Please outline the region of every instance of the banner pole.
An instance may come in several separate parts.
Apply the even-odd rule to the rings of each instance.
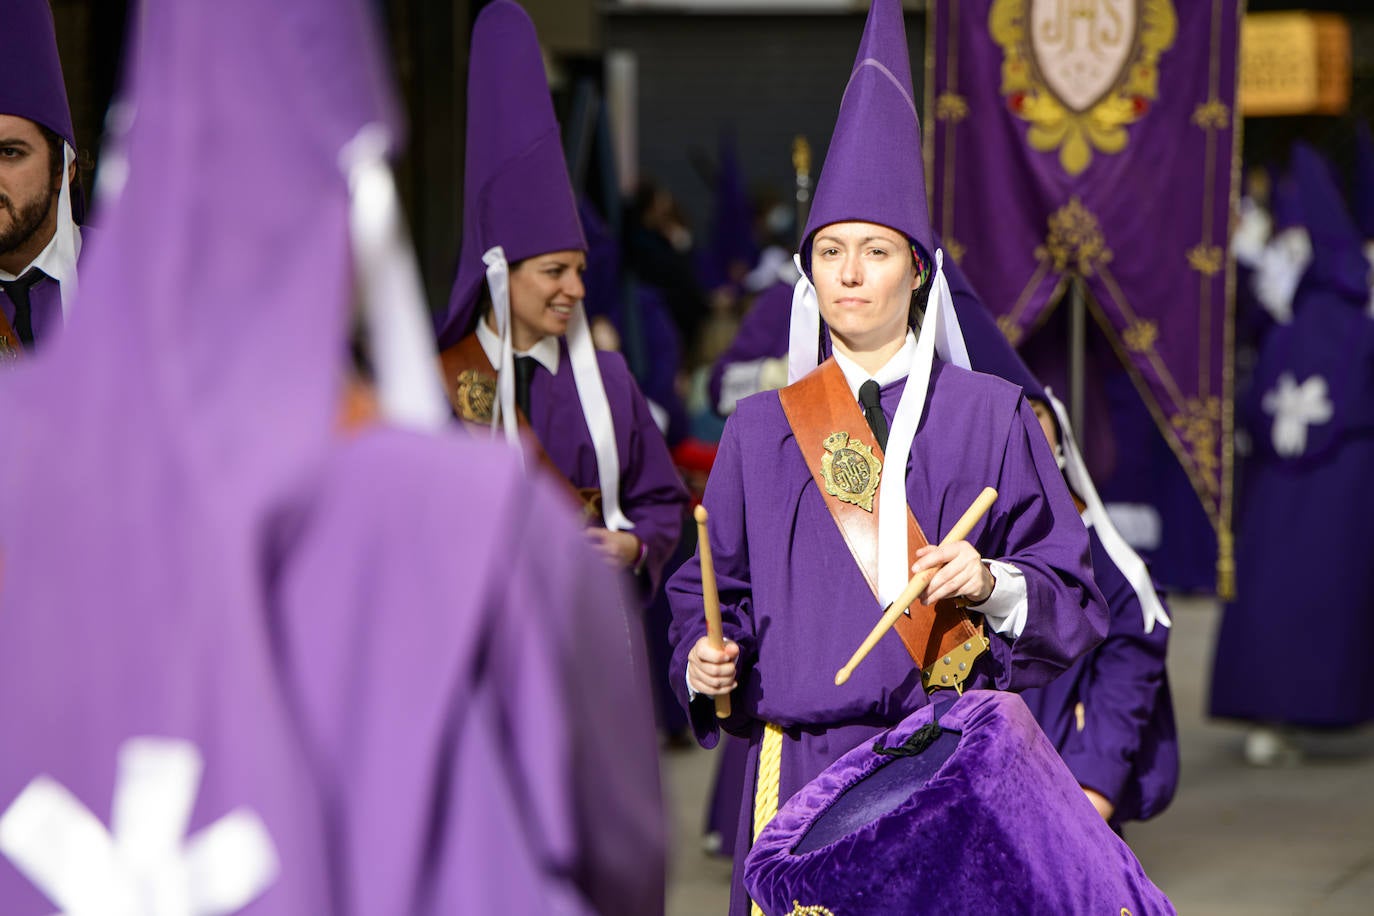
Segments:
[[[1069,386],[1069,404],[1070,422],[1080,436],[1085,428],[1084,417],[1085,356],[1086,346],[1086,303],[1083,283],[1081,277],[1073,276],[1069,285],[1070,308],[1068,352]]]

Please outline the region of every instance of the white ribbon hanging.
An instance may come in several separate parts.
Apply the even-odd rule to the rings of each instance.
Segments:
[[[591,435],[597,462],[603,520],[606,528],[613,531],[633,531],[634,525],[622,512],[619,502],[620,468],[614,425],[584,307],[580,301],[574,306],[567,333],[569,355],[581,409]]]
[[[394,178],[386,158],[390,143],[387,128],[376,123],[367,125],[339,151],[339,163],[348,179],[350,190],[350,230],[354,262],[381,412],[391,424],[415,429],[440,430],[448,423],[449,411],[434,365],[435,342],[416,259],[405,232]]]
[[[64,142],[63,153],[62,179],[58,202],[57,221],[50,258],[44,272],[59,284],[61,306],[64,322],[69,318],[72,304],[76,300],[79,290],[79,281],[77,264],[82,245],[81,233],[72,216],[70,180],[71,165],[75,160],[75,151]]]
[[[936,268],[910,371],[894,416],[884,457],[884,472],[879,494],[878,594],[883,605],[891,604],[901,592],[911,577],[908,546],[906,471],[914,438],[922,417],[935,355],[949,363],[969,370],[971,366],[943,268],[943,250],[935,251]]]
[[[1095,530],[1108,555],[1132,587],[1141,605],[1145,634],[1151,633],[1157,622],[1171,628],[1171,620],[1159,598],[1146,564],[1119,533],[1096,489],[1077,444],[1065,407],[1047,387],[1045,392],[1058,421],[1061,433],[1060,442],[1064,457],[1064,472],[1072,488],[1083,500],[1086,506],[1083,515],[1086,524]]]
[[[486,268],[486,278],[492,302],[492,313],[500,343],[500,358],[497,367],[497,395],[491,423],[493,432],[501,425],[507,443],[520,452],[520,460],[523,467],[524,457],[520,448],[514,386],[514,357],[512,339],[509,288],[509,266],[502,246],[495,246],[482,255]]]
[[[794,383],[816,368],[819,362],[819,347],[820,317],[817,292],[810,279],[802,268],[800,255],[796,254],[793,259],[799,275],[795,284],[790,318],[788,360],[788,384]]]
[[[246,808],[237,809],[184,842],[202,773],[202,757],[195,745],[182,739],[132,738],[120,748],[113,804],[112,830],[107,831],[97,817],[63,786],[45,775],[34,778],[0,817],[0,851],[68,916],[226,916],[247,907],[276,881],[280,868],[275,846],[260,816]]]

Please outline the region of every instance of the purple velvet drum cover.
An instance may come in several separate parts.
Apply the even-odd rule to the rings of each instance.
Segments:
[[[1085,913],[1140,916],[1175,912],[1165,895],[1150,881],[1132,852],[1098,815],[1018,695],[994,691],[969,691],[949,706],[944,700],[915,712],[892,729],[850,751],[787,801],[757,838],[745,864],[744,881],[751,897],[768,916],[937,913],[998,914]],[[938,705],[938,731],[930,726]]]

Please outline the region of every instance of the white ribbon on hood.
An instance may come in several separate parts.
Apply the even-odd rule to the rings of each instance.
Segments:
[[[380,410],[389,422],[412,429],[440,430],[448,423],[449,412],[432,356],[436,348],[417,261],[404,229],[394,177],[387,161],[390,137],[384,125],[368,124],[340,150],[339,161],[350,186],[349,222],[355,271],[367,332]]]
[[[69,318],[72,304],[76,300],[79,290],[79,281],[77,264],[82,246],[81,232],[72,215],[70,180],[71,166],[75,160],[75,151],[64,141],[62,179],[58,203],[57,222],[51,249],[43,271],[59,284],[62,314],[64,322]]]
[[[879,554],[878,587],[880,601],[886,606],[895,600],[911,576],[908,549],[906,473],[913,441],[922,417],[935,357],[968,370],[971,365],[943,268],[943,250],[935,251],[936,268],[910,371],[894,416],[884,457],[883,483],[879,491]],[[948,473],[950,469],[935,469],[937,473]],[[894,478],[893,469],[899,469],[899,476]]]
[[[1047,387],[1045,392],[1059,424],[1061,448],[1064,456],[1064,473],[1071,487],[1086,504],[1083,516],[1085,523],[1096,531],[1108,555],[1130,584],[1137,596],[1142,610],[1145,634],[1151,633],[1157,621],[1166,627],[1171,627],[1171,620],[1163,606],[1144,561],[1129,545],[1115,527],[1088,472],[1071,427],[1065,407]]]

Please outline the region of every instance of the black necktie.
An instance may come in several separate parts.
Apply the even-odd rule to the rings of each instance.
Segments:
[[[515,378],[515,393],[517,405],[528,421],[530,417],[530,393],[531,381],[535,370],[536,360],[529,356],[516,356],[514,360]]]
[[[30,297],[30,289],[47,276],[35,267],[13,281],[0,281],[0,287],[10,299],[15,308],[14,331],[26,348],[32,347],[34,342],[32,326],[32,309]]]
[[[878,383],[871,379],[862,384],[859,390],[859,400],[864,412],[865,418],[880,448],[885,451],[887,446],[889,430],[888,423],[880,402],[880,389]]]

